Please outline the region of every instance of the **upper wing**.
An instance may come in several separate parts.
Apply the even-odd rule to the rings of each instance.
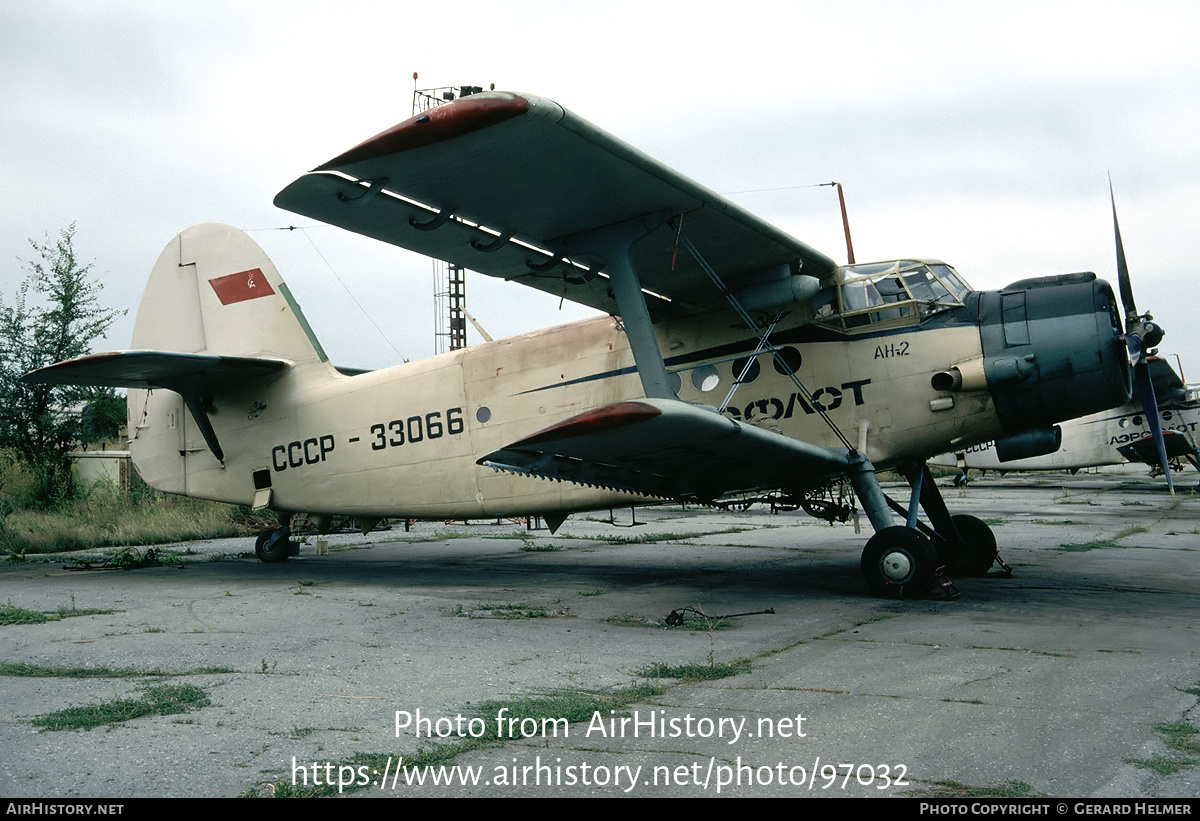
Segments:
[[[848,456],[738,422],[710,410],[676,400],[647,399],[617,403],[581,414],[484,456],[478,463],[511,472],[674,499],[709,502],[737,492],[783,487],[802,488],[816,486],[829,476],[848,470]]]
[[[514,280],[604,311],[616,311],[602,270],[603,262],[583,248],[578,237],[594,229],[639,219],[648,233],[631,248],[652,317],[707,304],[723,296],[694,259],[677,247],[679,234],[687,237],[732,290],[760,275],[785,270],[829,280],[837,266],[833,260],[546,99],[493,91],[466,97],[405,121],[337,157],[292,183],[274,198],[277,206],[489,275]]]

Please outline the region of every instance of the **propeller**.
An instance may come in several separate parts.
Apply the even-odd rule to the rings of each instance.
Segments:
[[[1110,198],[1112,206],[1116,251],[1118,284],[1125,315],[1125,337],[1130,363],[1134,370],[1134,381],[1139,399],[1154,440],[1160,465],[1166,478],[1169,491],[1174,496],[1173,483],[1160,421],[1158,405],[1149,369],[1148,358],[1152,351],[1160,342],[1164,334],[1163,329],[1152,321],[1153,317],[1149,313],[1139,314],[1134,298],[1116,212],[1115,199],[1110,176]]]

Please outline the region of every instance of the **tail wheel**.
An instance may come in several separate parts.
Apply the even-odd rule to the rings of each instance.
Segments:
[[[981,520],[971,515],[955,515],[951,518],[962,544],[956,548],[952,547],[944,558],[947,571],[952,576],[976,577],[986,575],[994,564],[998,554],[997,544],[993,531]]]
[[[261,531],[256,538],[255,551],[257,558],[264,563],[275,563],[285,561],[290,554],[291,547],[290,534],[290,529],[281,527],[273,529]]]
[[[893,526],[880,531],[869,540],[862,553],[861,569],[868,587],[874,595],[887,598],[920,598],[928,593],[939,565],[937,554],[930,541],[917,531],[905,526]]]

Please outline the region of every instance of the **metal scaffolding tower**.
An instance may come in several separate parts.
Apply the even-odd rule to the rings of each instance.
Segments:
[[[441,353],[466,347],[466,268],[442,261],[433,260],[435,327],[435,353]],[[413,116],[459,98],[482,92],[484,88],[477,86],[450,86],[427,89],[416,89],[417,73],[414,71]]]

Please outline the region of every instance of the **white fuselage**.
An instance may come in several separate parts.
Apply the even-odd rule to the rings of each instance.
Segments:
[[[1151,433],[1140,404],[1136,403],[1061,423],[1062,435],[1061,445],[1058,451],[1040,456],[1006,461],[999,461],[994,440],[967,447],[955,453],[948,453],[934,458],[931,462],[942,466],[984,470],[1034,470],[1067,471],[1129,462],[1119,451],[1121,447],[1148,437]],[[1179,407],[1160,410],[1162,430],[1166,433],[1182,434],[1194,450],[1197,440],[1197,429],[1200,424],[1200,405],[1186,405]]]
[[[226,454],[223,466],[210,452],[178,394],[168,391],[130,391],[130,449],[143,478],[161,490],[249,505],[255,493],[254,471],[269,471],[272,508],[317,513],[460,518],[556,512],[606,507],[632,496],[500,473],[475,462],[482,455],[588,409],[643,395],[625,336],[610,317],[598,317],[355,376],[343,376],[325,361],[296,364],[275,379],[231,385],[209,396],[208,413]],[[811,398],[807,400],[767,353],[758,354],[759,375],[733,392],[726,413],[733,418],[824,447],[839,448],[841,441],[816,411],[819,405],[847,438],[879,467],[993,437],[1001,432],[988,391],[940,393],[930,388],[930,374],[981,352],[978,330],[970,325],[922,330],[917,326],[890,334],[782,344],[799,352],[801,362],[795,374]],[[681,377],[680,400],[720,407],[734,381],[733,360],[754,350],[747,331],[728,313],[714,312],[655,326],[668,369]],[[775,336],[801,331],[806,319],[798,316],[791,326],[782,322]]]

